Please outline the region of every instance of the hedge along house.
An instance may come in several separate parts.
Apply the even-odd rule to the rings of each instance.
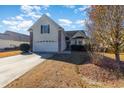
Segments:
[[[32,49],[33,52],[60,52],[64,51],[66,47],[65,36],[64,29],[50,18],[46,15],[44,15],[46,14],[42,15],[42,17],[33,24],[28,30],[30,33],[30,42]]]
[[[86,36],[84,32],[85,31],[80,30],[74,31],[64,31],[64,29],[50,18],[46,15],[45,14],[40,18],[39,19],[39,20],[34,23],[28,30],[30,33],[30,42],[32,49],[33,52],[62,52],[66,49],[72,45],[83,45],[85,44],[85,40],[83,40],[87,37]]]

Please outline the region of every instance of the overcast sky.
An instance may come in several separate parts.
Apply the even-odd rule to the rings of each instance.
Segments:
[[[9,5],[1,5],[0,8],[0,33],[2,33],[7,30],[9,30],[21,33],[28,34],[27,29],[43,15],[41,14],[45,14],[52,18],[52,19],[63,27],[66,31],[71,30],[81,30],[85,29],[85,19],[87,18],[86,13],[85,9],[86,10],[89,6],[78,6],[80,5],[72,6],[73,5],[65,6],[56,5],[46,6],[25,6]]]

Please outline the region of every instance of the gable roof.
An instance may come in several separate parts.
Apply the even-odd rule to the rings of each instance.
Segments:
[[[6,40],[10,40],[19,41],[29,42],[29,36],[24,34],[19,33],[10,31],[6,31],[5,33],[0,33],[0,39]]]
[[[72,31],[65,31],[67,37],[72,38],[77,32],[81,32],[85,38],[86,35],[84,31],[85,30],[74,30]]]
[[[43,19],[45,19],[51,21],[53,24],[54,25],[58,28],[61,29],[65,29],[62,27],[49,17],[45,14],[43,14],[31,27],[27,30],[30,31],[31,30],[33,26]]]

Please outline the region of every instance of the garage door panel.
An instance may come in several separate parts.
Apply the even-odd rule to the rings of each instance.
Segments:
[[[58,50],[58,44],[56,43],[37,43],[36,45],[35,43],[34,50],[35,51],[40,51],[43,52],[41,51],[46,52],[44,51],[49,52],[57,52]]]

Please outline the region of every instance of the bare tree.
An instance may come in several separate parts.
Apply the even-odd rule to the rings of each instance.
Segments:
[[[91,6],[90,10],[88,12],[90,21],[92,22],[92,27],[90,24],[90,29],[88,30],[91,30],[91,26],[93,31],[89,31],[91,32],[90,35],[94,41],[97,45],[98,46],[102,45],[102,47],[106,47],[112,50],[115,55],[115,60],[118,65],[120,62],[120,57],[119,55],[121,51],[124,47],[124,6],[117,5],[116,7],[116,5],[104,6],[98,5],[100,6]]]

